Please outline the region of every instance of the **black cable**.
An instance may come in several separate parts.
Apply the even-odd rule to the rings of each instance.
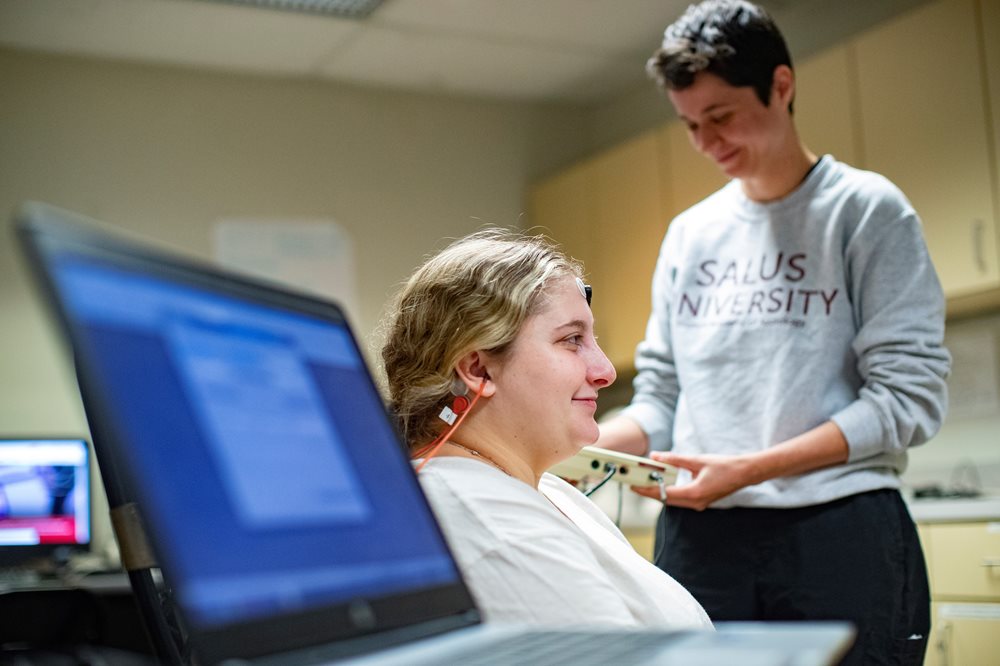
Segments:
[[[615,523],[616,527],[621,528],[621,522],[623,507],[623,493],[624,489],[623,484],[619,483],[618,486],[618,492],[617,507]]]
[[[667,496],[665,478],[658,472],[652,472],[649,477],[658,483],[660,494],[660,498],[663,506],[655,528],[654,544],[653,563],[659,562],[665,548],[665,539],[661,536],[660,522],[666,520],[666,504]]]
[[[583,493],[588,497],[589,497],[612,478],[618,470],[618,465],[614,463],[608,463],[604,466],[607,473],[598,483]]]

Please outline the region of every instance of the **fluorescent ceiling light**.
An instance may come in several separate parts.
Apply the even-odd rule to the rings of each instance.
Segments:
[[[214,2],[222,4],[235,4],[287,11],[315,13],[344,18],[363,19],[371,13],[381,4],[382,0],[199,0],[205,2]]]

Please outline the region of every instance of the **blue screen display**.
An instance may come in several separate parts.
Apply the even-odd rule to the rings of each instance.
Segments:
[[[458,573],[430,513],[359,352],[345,324],[305,312],[103,263],[66,253],[56,261],[56,282],[93,382],[120,441],[143,513],[178,597],[192,620],[211,627],[279,612],[294,612],[359,597],[376,597],[458,581]]]

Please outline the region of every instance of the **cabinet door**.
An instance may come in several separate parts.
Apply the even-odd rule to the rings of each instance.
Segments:
[[[661,172],[661,191],[666,215],[671,219],[725,185],[728,179],[710,159],[698,153],[691,143],[685,126],[679,119],[668,123],[661,128],[657,140],[666,167]]]
[[[997,246],[997,225],[993,201],[988,129],[976,15],[976,0],[937,0],[862,35],[856,41],[860,111],[864,166],[887,176],[906,193],[924,221],[924,229],[930,251],[948,296],[966,295],[997,287],[1000,282]]]
[[[583,263],[587,281],[592,281],[596,264],[596,248],[592,233],[596,220],[596,201],[594,189],[595,175],[592,162],[588,160],[576,164],[540,182],[529,190],[528,199],[529,222],[527,226],[530,233],[544,234],[557,243],[567,255]],[[597,335],[601,336],[601,331],[597,328]],[[597,321],[594,326],[600,326],[601,322]]]
[[[994,166],[993,174],[994,204],[1000,207],[1000,0],[980,0],[980,25],[982,29],[981,42],[983,44],[989,106],[991,110],[991,117]],[[1000,256],[1000,209],[996,209],[995,216],[997,227],[996,237],[997,245],[996,251]]]
[[[1000,601],[1000,522],[979,522],[975,523],[947,523],[928,525],[924,528],[930,536],[928,544],[932,565],[930,569],[932,593],[936,600],[980,600]]]
[[[594,189],[594,173],[590,162],[582,162],[536,184],[528,194],[529,231],[544,234],[559,244],[568,255],[584,263],[587,270],[591,270],[590,264],[594,257],[594,250],[590,230],[594,223],[595,212]]]
[[[818,155],[831,154],[839,160],[856,166],[859,160],[858,139],[855,118],[857,106],[851,81],[851,71],[854,58],[853,47],[841,46],[824,52],[796,65],[796,92],[793,109],[796,125],[801,139],[806,146]]]
[[[594,291],[594,313],[597,320],[600,344],[618,369],[631,368],[634,362],[635,347],[644,336],[645,326],[650,310],[650,286],[658,252],[668,221],[662,210],[660,188],[660,158],[654,132],[647,132],[598,156],[594,161],[597,223],[591,234],[595,244]]]
[[[578,164],[538,184],[529,193],[530,224],[559,242],[567,253],[583,262],[594,290],[593,307],[596,331],[601,346],[618,369],[627,369],[633,366],[635,347],[643,337],[650,308],[650,285],[659,247],[668,223],[662,211],[660,187],[661,156],[658,152],[655,133],[649,132]]]
[[[1000,605],[977,603],[933,603],[932,608],[932,631],[926,654],[925,666],[996,666],[1000,652]]]

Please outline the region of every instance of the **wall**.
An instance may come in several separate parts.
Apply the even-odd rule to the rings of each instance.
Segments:
[[[910,450],[909,469],[902,478],[912,488],[939,486],[945,490],[978,489],[995,495],[1000,494],[1000,312],[990,312],[959,320],[949,321],[946,327],[945,343],[953,357],[952,371],[949,380],[949,413],[939,434],[925,445]]]
[[[36,199],[74,210],[199,256],[211,257],[212,222],[224,216],[332,218],[349,232],[354,244],[360,307],[352,314],[357,330],[367,338],[375,330],[387,298],[419,262],[447,238],[462,235],[486,223],[518,226],[524,188],[531,179],[576,155],[587,127],[581,110],[373,91],[302,80],[285,80],[47,56],[0,50],[0,314],[0,436],[19,434],[87,433],[70,367],[36,299],[7,225],[10,214],[22,200]],[[95,529],[97,539],[108,540],[106,520]]]

